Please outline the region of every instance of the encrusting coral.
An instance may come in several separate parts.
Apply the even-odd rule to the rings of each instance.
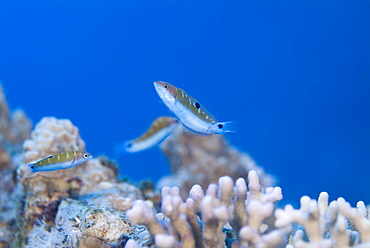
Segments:
[[[185,198],[191,187],[195,184],[199,184],[205,189],[209,184],[216,183],[221,176],[228,175],[234,180],[240,177],[247,178],[249,171],[254,170],[261,176],[261,184],[265,187],[273,184],[273,177],[265,173],[261,167],[258,167],[251,157],[229,144],[223,135],[197,136],[188,135],[179,129],[166,139],[160,146],[161,149],[167,157],[170,163],[172,174],[163,178],[158,182],[157,187],[161,188],[164,186],[179,186],[181,192],[181,196]]]

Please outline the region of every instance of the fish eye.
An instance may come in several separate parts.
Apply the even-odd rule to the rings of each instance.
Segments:
[[[198,109],[200,108],[200,106],[199,102],[194,102],[194,106]]]
[[[86,153],[84,154],[83,155],[84,158],[88,158],[88,154]]]
[[[164,86],[163,86],[166,90],[168,88],[168,84],[164,84]]]
[[[223,128],[223,125],[222,124],[218,124],[218,128],[221,129]]]
[[[129,143],[126,143],[126,148],[131,148],[132,147],[132,143],[131,142],[127,142]]]

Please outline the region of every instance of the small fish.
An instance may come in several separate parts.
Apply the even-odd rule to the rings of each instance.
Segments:
[[[133,153],[141,151],[152,147],[159,144],[175,130],[179,126],[179,122],[176,118],[170,117],[159,117],[152,123],[147,131],[143,135],[136,139],[128,141],[124,143],[124,147],[125,151],[129,153]]]
[[[91,154],[87,152],[77,151],[68,151],[56,155],[52,155],[35,163],[29,164],[30,169],[34,172],[43,171],[51,171],[63,169],[71,168],[84,162],[93,157],[92,156]]]
[[[179,118],[183,125],[184,129],[187,133],[201,135],[222,134],[230,132],[235,132],[233,129],[233,121],[219,122],[194,98],[190,96],[187,92],[168,83],[162,81],[158,81],[153,83],[159,96],[168,108]]]

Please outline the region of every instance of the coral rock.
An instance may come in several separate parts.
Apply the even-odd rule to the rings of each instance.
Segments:
[[[22,194],[21,188],[16,186],[16,169],[18,165],[17,161],[22,151],[22,145],[24,140],[30,138],[31,126],[31,122],[22,110],[10,111],[5,96],[2,85],[0,83],[0,247],[9,247],[13,241],[18,228],[16,224],[17,212],[17,208],[20,203],[20,198]]]
[[[78,128],[73,125],[71,121],[67,119],[63,119],[59,120],[54,117],[44,117],[36,126],[34,130],[32,131],[30,140],[26,140],[23,146],[25,153],[25,163],[28,163],[42,159],[50,155],[57,154],[66,151],[76,150],[85,151],[85,142],[81,139]]]
[[[28,240],[27,248],[36,247],[40,248],[45,247],[71,247],[80,248],[121,247],[128,239],[137,240],[141,231],[132,227],[127,220],[124,213],[120,211],[116,211],[100,205],[91,205],[70,199],[66,199],[61,202],[55,220],[55,227],[46,230],[44,223],[33,229],[30,234]],[[139,244],[144,245],[143,241],[139,241]],[[43,242],[39,241],[45,241],[45,246],[42,246]]]
[[[23,210],[22,216],[25,220],[26,225],[23,225],[22,236],[22,242],[24,243],[29,232],[37,225],[41,222],[49,228],[53,227],[60,202],[65,199],[71,198],[84,200],[91,204],[100,204],[120,210],[126,210],[132,206],[130,202],[144,198],[138,188],[126,182],[118,182],[117,175],[117,169],[104,157],[100,157],[89,160],[79,165],[69,169],[59,170],[52,172],[39,172],[32,174],[29,168],[28,163],[45,157],[50,155],[59,153],[70,150],[85,150],[85,143],[80,136],[77,128],[68,120],[59,120],[53,117],[47,117],[42,119],[31,133],[31,139],[25,141],[24,146],[25,152],[24,159],[27,163],[21,164],[18,170],[18,178],[20,183],[24,188],[26,203]],[[94,240],[101,240],[100,233],[90,233],[86,230],[89,234],[88,238],[81,239],[81,242],[90,243]]]

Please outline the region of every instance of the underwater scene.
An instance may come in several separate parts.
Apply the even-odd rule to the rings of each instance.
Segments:
[[[128,248],[147,247],[245,248],[370,247],[370,15],[370,2],[366,0],[320,1],[262,1],[249,0],[211,1],[143,0],[7,1],[0,1],[0,247],[59,247],[124,247]]]

